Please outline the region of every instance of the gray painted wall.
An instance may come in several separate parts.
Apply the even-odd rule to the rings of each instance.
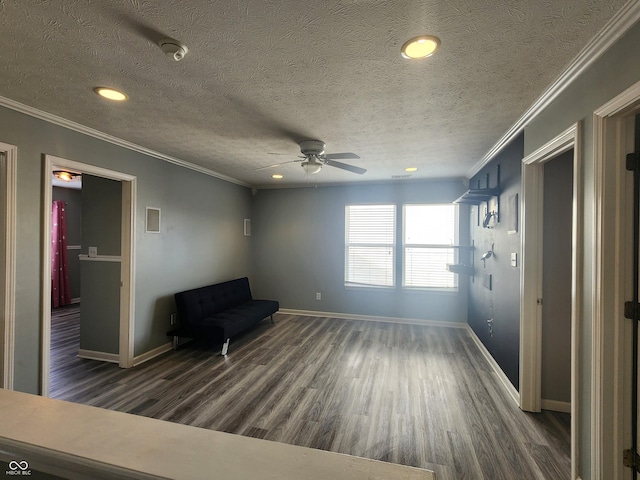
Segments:
[[[544,164],[544,205],[543,250],[542,363],[542,399],[571,403],[571,283],[573,179],[573,149]]]
[[[80,309],[81,318],[80,327],[80,349],[115,354],[119,353],[121,263],[100,261],[86,259],[81,262],[81,285],[82,299]],[[88,253],[89,247],[96,247],[99,256],[121,256],[122,185],[119,181],[83,174],[83,186],[81,195],[82,223],[82,253]]]
[[[81,265],[82,287],[82,300],[80,306],[80,349],[103,353],[118,354],[119,350],[119,331],[121,262],[110,262],[82,260]]]
[[[592,117],[595,110],[630,86],[640,80],[640,57],[637,53],[640,42],[640,25],[636,25],[592,66],[525,128],[525,155],[530,154],[558,135],[577,121],[583,121],[583,168],[582,187],[584,208],[581,214],[584,229],[583,260],[583,278],[586,285],[590,285],[592,276],[592,245],[594,218],[593,124]],[[580,466],[580,473],[583,480],[593,479],[590,469],[590,451],[591,433],[590,426],[592,353],[592,332],[590,327],[592,320],[592,305],[593,299],[590,289],[586,287],[583,299],[580,335],[580,407],[579,429],[581,437]]]
[[[83,174],[83,187],[81,193],[81,208],[82,222],[81,226],[82,238],[82,253],[87,255],[89,246],[97,247],[97,255],[106,255],[117,256],[121,255],[122,185],[119,181]]]
[[[253,201],[252,238],[252,249],[254,264],[254,281],[252,285],[254,296],[279,300],[281,308],[353,314],[458,322],[466,322],[467,279],[462,277],[458,293],[419,291],[348,288],[344,287],[345,205],[361,203],[450,203],[466,190],[460,180],[450,181],[288,189],[260,190]],[[468,244],[468,231],[465,225],[460,233],[461,243]],[[315,300],[316,291],[322,293],[322,301]],[[464,206],[461,216],[468,215]]]
[[[510,255],[515,252],[520,257],[520,227],[516,234],[508,234],[513,214],[509,207],[509,198],[521,192],[521,164],[523,156],[523,139],[521,135],[516,139],[470,181],[471,187],[486,187],[486,175],[489,174],[489,187],[497,187],[497,166],[500,165],[500,222],[490,224],[491,228],[482,228],[482,222],[486,204],[470,208],[471,237],[475,245],[474,256],[475,275],[469,289],[469,302],[468,323],[515,387],[519,389],[520,299],[520,268],[511,266]],[[483,283],[483,275],[491,275],[492,289],[486,288]],[[494,254],[483,263],[480,259],[483,254],[492,248],[493,243]],[[492,334],[486,321],[493,318]],[[478,225],[478,209],[480,209],[480,225]]]
[[[136,268],[135,291],[135,354],[139,355],[168,342],[169,316],[174,310],[173,293],[185,289],[251,274],[249,239],[242,234],[243,218],[250,218],[251,193],[248,189],[131,151],[5,108],[0,108],[0,141],[18,146],[16,311],[15,346],[15,390],[35,393],[39,391],[40,368],[41,269],[42,231],[42,174],[44,153],[137,176]],[[163,213],[162,232],[158,234],[144,234],[145,206],[160,207]],[[117,121],[117,106],[103,104],[105,121]]]
[[[76,246],[82,244],[81,224],[81,190],[58,187],[53,187],[52,196],[53,200],[65,201],[66,205],[65,209],[66,217],[67,234],[66,234],[68,246]],[[72,300],[80,297],[80,262],[78,256],[81,252],[81,250],[72,249],[68,251],[68,268],[71,296]]]

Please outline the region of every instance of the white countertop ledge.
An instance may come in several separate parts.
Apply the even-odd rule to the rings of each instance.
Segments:
[[[435,474],[426,470],[340,454],[209,430],[16,392],[0,389],[0,458],[4,461],[29,462],[29,468],[74,479],[128,478],[135,479],[215,479],[314,480],[318,479],[347,480],[435,480]]]

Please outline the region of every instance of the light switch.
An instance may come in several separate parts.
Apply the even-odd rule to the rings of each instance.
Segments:
[[[512,252],[511,255],[511,265],[512,267],[516,267],[518,266],[517,261],[517,254],[516,252]]]
[[[97,247],[93,246],[89,246],[88,249],[88,256],[91,257],[97,257]]]

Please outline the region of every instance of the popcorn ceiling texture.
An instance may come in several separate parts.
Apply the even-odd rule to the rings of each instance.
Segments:
[[[297,163],[255,172],[256,168],[299,156],[298,140],[318,138],[327,143],[327,153],[354,152],[362,159],[347,162],[369,169],[363,177],[327,166],[312,179],[314,183],[387,180],[407,166],[420,166],[413,178],[464,176],[538,97],[626,1],[620,0],[454,0],[230,1],[188,0],[180,1],[0,0],[0,95],[252,185],[272,185],[271,173],[282,173],[288,183],[305,183],[305,174]],[[425,33],[439,36],[443,46],[432,58],[412,63],[400,57],[399,48],[410,37]],[[189,47],[189,54],[179,63],[163,55],[156,42],[164,36],[179,39]],[[95,96],[94,86],[111,86],[125,91],[131,99],[123,104],[112,104]]]

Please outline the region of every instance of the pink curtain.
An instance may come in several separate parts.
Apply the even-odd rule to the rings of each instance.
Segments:
[[[52,307],[55,308],[69,304],[71,299],[68,273],[66,229],[65,201],[54,201],[52,207],[52,230],[51,234],[52,242],[51,248],[52,302]]]

